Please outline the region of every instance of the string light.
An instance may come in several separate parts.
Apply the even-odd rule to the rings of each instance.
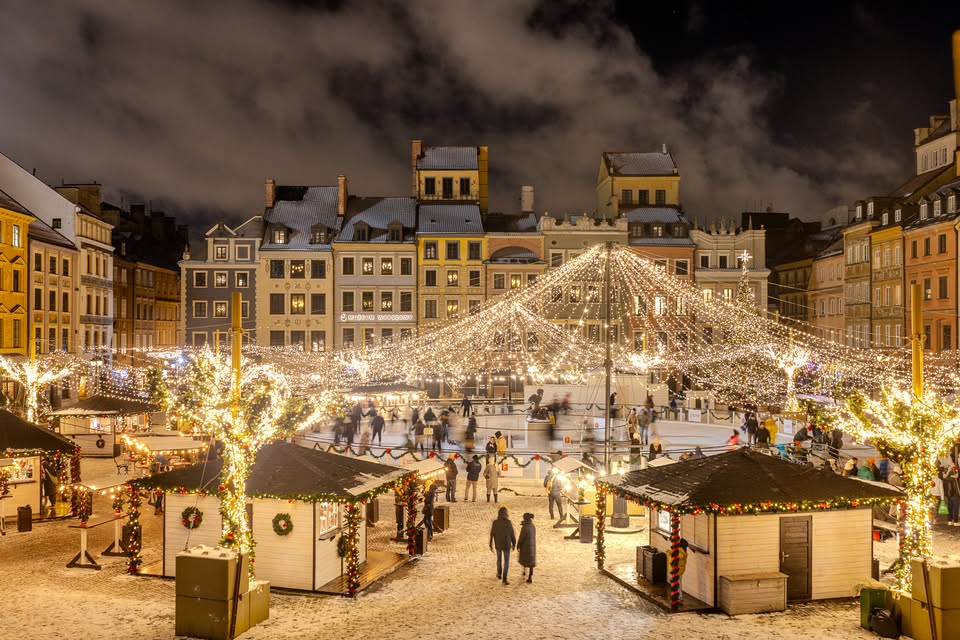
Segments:
[[[71,375],[74,370],[74,363],[67,355],[60,353],[56,353],[31,359],[16,360],[0,355],[0,376],[4,376],[20,384],[24,390],[24,398],[25,418],[27,422],[34,423],[38,417],[40,392],[46,387]]]

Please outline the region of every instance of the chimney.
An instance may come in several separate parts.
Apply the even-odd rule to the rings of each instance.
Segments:
[[[960,30],[955,30],[952,37],[953,65],[954,77],[955,93],[954,97],[960,99]]]
[[[662,148],[662,152],[663,154],[667,154],[668,153],[667,146],[665,143],[663,143]]]
[[[343,175],[338,175],[337,180],[338,187],[337,204],[337,210],[338,216],[344,216],[346,212],[347,201],[348,197],[347,178]]]
[[[521,188],[520,207],[521,213],[532,213],[534,210],[534,186],[522,186]]]
[[[958,131],[960,128],[960,122],[958,122],[958,99],[954,98],[949,102],[950,116],[950,127],[951,131]]]
[[[276,201],[276,193],[277,187],[276,182],[271,177],[265,180],[265,203],[267,208],[273,207]]]
[[[422,152],[422,142],[418,139],[411,140],[411,157],[412,189],[412,197],[418,197],[419,193],[418,190],[417,167],[417,162]]]

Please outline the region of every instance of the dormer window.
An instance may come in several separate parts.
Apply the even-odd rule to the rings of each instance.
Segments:
[[[328,239],[328,231],[325,227],[317,225],[313,227],[311,231],[311,244],[323,244],[327,243]]]
[[[398,242],[402,241],[403,237],[403,229],[401,223],[390,223],[388,231],[388,240],[394,242]]]
[[[664,233],[664,225],[661,223],[655,223],[651,225],[651,234],[655,237],[663,237]]]
[[[872,218],[874,214],[874,203],[870,201],[867,205],[867,216],[868,218]]]
[[[933,202],[933,212],[934,216],[938,216],[941,215],[941,201],[942,200],[938,199]]]
[[[216,245],[214,248],[215,256],[215,260],[224,261],[228,259],[228,247],[225,245]]]
[[[369,238],[369,227],[366,223],[358,222],[354,228],[353,241],[367,241]]]
[[[628,227],[628,233],[631,238],[637,238],[642,237],[643,225],[639,223],[630,223]]]
[[[898,223],[902,221],[902,209],[896,209],[895,211],[894,220],[897,224]]]
[[[862,205],[857,205],[856,210],[856,212],[855,216],[856,220],[860,220],[862,217],[863,209]]]
[[[272,230],[272,243],[277,244],[286,244],[288,240],[288,231],[285,227],[279,226],[275,226]]]
[[[920,219],[922,220],[926,220],[928,215],[928,207],[927,203],[922,203],[920,207]]]
[[[687,233],[685,225],[681,224],[674,224],[673,227],[673,236],[679,238],[685,237]]]
[[[883,225],[887,225],[889,221],[889,215],[887,211],[884,211],[881,217],[881,224]]]
[[[947,213],[953,213],[957,211],[956,202],[956,195],[949,195],[947,202]]]

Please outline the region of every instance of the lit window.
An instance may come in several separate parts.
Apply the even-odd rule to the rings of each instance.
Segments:
[[[365,257],[361,259],[361,271],[362,275],[374,275],[374,259],[371,257]]]
[[[290,273],[289,277],[295,279],[301,279],[305,278],[305,260],[290,260]]]
[[[214,317],[219,318],[227,318],[227,302],[223,301],[222,302],[218,301],[219,302],[214,302]]]

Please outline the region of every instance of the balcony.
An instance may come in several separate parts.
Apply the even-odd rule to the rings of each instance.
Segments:
[[[419,194],[418,198],[421,202],[444,201],[455,202],[459,201],[470,202],[474,202],[479,201],[480,197],[478,190],[467,194],[451,193],[449,194],[437,193],[429,195],[425,194]]]
[[[108,316],[88,315],[80,315],[80,324],[89,325],[112,326],[114,322],[113,318]]]
[[[80,283],[85,286],[102,288],[107,289],[112,289],[113,283],[111,280],[99,277],[88,275],[82,275],[80,279]]]

